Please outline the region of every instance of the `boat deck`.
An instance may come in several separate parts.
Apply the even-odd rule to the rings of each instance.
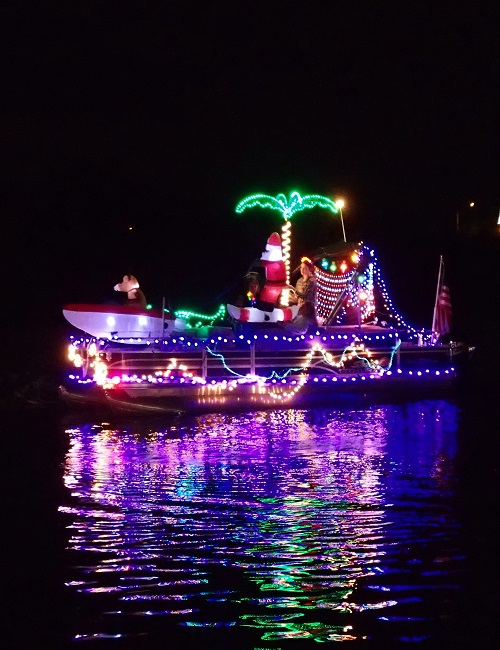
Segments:
[[[366,325],[361,327],[351,326],[318,328],[306,335],[294,336],[285,333],[282,328],[253,328],[243,333],[235,334],[231,328],[213,328],[205,339],[187,334],[165,339],[144,340],[141,344],[112,341],[99,341],[99,354],[106,359],[108,375],[148,375],[165,372],[169,367],[172,375],[178,368],[204,380],[228,378],[251,375],[281,377],[300,373],[307,369],[308,374],[347,374],[372,371],[374,363],[397,370],[403,367],[437,366],[450,363],[465,352],[461,346],[439,345],[423,346],[401,339],[401,333],[395,330],[374,326]]]

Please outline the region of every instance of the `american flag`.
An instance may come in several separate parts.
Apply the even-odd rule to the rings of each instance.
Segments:
[[[450,332],[452,323],[452,312],[449,289],[446,285],[442,285],[438,300],[436,312],[435,330],[438,337]]]
[[[432,329],[436,340],[451,331],[452,323],[452,311],[449,288],[443,283],[444,275],[444,264],[441,256],[437,296],[434,313]]]

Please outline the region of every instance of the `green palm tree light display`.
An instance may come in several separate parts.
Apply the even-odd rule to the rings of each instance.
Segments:
[[[287,283],[290,283],[290,261],[291,239],[291,219],[297,213],[306,209],[317,207],[329,210],[336,215],[340,210],[333,200],[323,196],[317,195],[307,195],[302,197],[298,192],[294,191],[290,195],[289,201],[284,194],[279,194],[275,197],[263,194],[256,194],[246,197],[237,204],[236,209],[236,213],[240,214],[245,210],[256,206],[276,210],[280,212],[285,221],[282,227],[281,235],[283,255],[287,274]]]

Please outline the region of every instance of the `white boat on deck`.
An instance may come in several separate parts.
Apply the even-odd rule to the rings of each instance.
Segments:
[[[96,304],[68,304],[63,307],[63,314],[66,320],[76,328],[98,339],[118,340],[125,341],[131,344],[138,344],[145,339],[164,338],[172,335],[174,331],[183,331],[186,322],[181,319],[169,317],[160,310],[151,310],[127,306]]]

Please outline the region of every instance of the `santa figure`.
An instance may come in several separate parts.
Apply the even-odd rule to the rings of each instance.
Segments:
[[[281,239],[277,232],[273,232],[267,241],[266,248],[259,261],[259,268],[264,278],[263,285],[256,299],[255,307],[240,308],[233,305],[227,305],[228,313],[236,320],[242,322],[286,322],[292,320],[296,314],[299,306],[282,307],[278,304],[282,291],[291,288],[286,281],[286,269],[282,253]]]

